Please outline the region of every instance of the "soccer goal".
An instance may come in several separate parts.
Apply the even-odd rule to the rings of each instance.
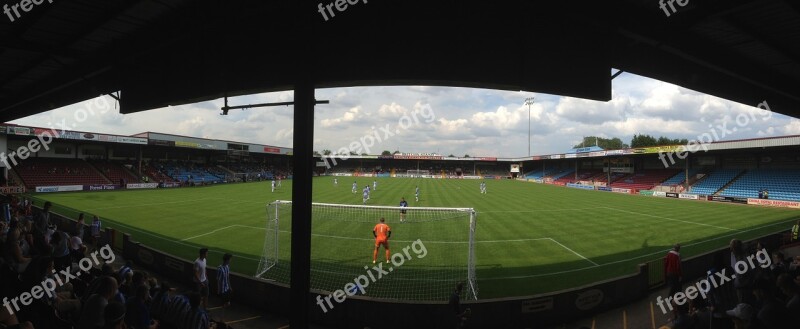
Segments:
[[[402,300],[429,301],[447,301],[457,283],[463,283],[465,300],[475,300],[478,296],[475,267],[475,249],[476,213],[472,208],[402,207],[312,203],[311,289],[329,293],[340,289],[369,297]],[[289,285],[292,201],[276,201],[267,205],[267,224],[264,246],[256,277]],[[373,265],[373,253],[375,242],[372,230],[381,218],[391,227],[389,263],[383,247],[378,251],[377,262]]]

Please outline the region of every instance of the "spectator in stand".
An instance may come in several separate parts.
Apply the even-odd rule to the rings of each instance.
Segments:
[[[232,290],[230,283],[229,272],[230,274],[230,262],[232,255],[228,253],[223,255],[223,260],[222,264],[217,269],[217,292],[221,299],[223,304],[222,307],[226,308],[230,305]]]
[[[25,256],[20,245],[22,241],[20,234],[21,232],[19,228],[14,228],[9,230],[3,250],[6,263],[10,265],[10,267],[18,273],[23,273],[31,261],[31,258]]]
[[[190,308],[184,319],[180,328],[189,329],[206,329],[210,328],[210,322],[208,314],[204,310],[200,308],[200,305],[202,297],[195,292],[189,293],[189,298]]]
[[[82,240],[84,237],[85,223],[84,216],[85,218],[84,213],[80,213],[76,222],[74,230],[77,234],[77,236],[81,238]]]
[[[49,202],[45,202],[44,206],[41,212],[36,215],[33,220],[34,237],[39,236],[43,238],[47,231],[50,224],[50,210],[52,206],[51,202],[47,201]]]
[[[127,263],[121,267],[118,272],[118,278],[121,279],[127,276],[128,274],[133,272],[132,266],[133,268],[133,261],[129,259],[125,262]]]
[[[0,327],[12,329],[34,329],[33,324],[27,321],[20,323],[18,319],[15,314],[9,312],[7,308],[3,307],[4,308],[0,308]]]
[[[97,287],[97,293],[91,295],[87,300],[83,307],[77,326],[78,329],[93,329],[104,326],[105,320],[103,316],[105,308],[117,293],[117,282],[112,276],[105,276],[98,279],[99,283]]]
[[[97,215],[93,215],[93,220],[90,227],[91,241],[94,245],[94,246],[96,250],[99,246],[98,245],[100,242],[102,223]]]
[[[665,280],[669,288],[669,294],[673,295],[681,290],[682,286],[681,280],[682,278],[680,250],[681,245],[676,243],[664,258],[664,268]]]
[[[725,312],[727,315],[732,318],[734,325],[734,329],[742,329],[751,328],[752,321],[755,315],[755,312],[753,308],[750,304],[740,303],[734,308]]]
[[[82,240],[78,232],[73,232],[70,241],[70,253],[72,262],[78,262],[85,257],[85,253],[87,249]]]
[[[772,273],[772,278],[777,278],[780,274],[784,273],[788,273],[789,269],[789,262],[785,258],[783,252],[777,250],[772,252],[772,264],[770,265],[770,269]]]
[[[739,303],[746,303],[752,305],[754,298],[751,291],[753,275],[752,271],[748,271],[738,275],[733,280],[734,286],[736,290]],[[730,268],[733,268],[737,262],[742,261],[747,262],[745,249],[741,240],[736,239],[732,239],[729,246],[731,252],[730,261]]]
[[[120,276],[119,281],[120,282],[118,290],[123,296],[127,297],[132,295],[136,292],[133,288],[133,271],[130,271]]]
[[[781,274],[777,279],[777,286],[786,297],[785,307],[792,316],[792,323],[800,323],[800,286],[787,274]]]
[[[193,280],[196,285],[196,290],[200,296],[203,309],[207,309],[207,301],[209,293],[208,280],[206,270],[206,260],[208,252],[208,248],[201,248],[199,251],[199,257],[195,260],[193,268],[194,270]]]
[[[149,291],[146,285],[140,285],[135,292],[135,296],[129,299],[126,305],[127,313],[125,317],[125,322],[132,328],[157,328],[158,324],[152,320],[148,305],[150,302]]]
[[[168,307],[172,300],[172,294],[174,290],[168,282],[163,281],[154,297],[150,306],[151,315],[156,319],[160,319],[163,320],[167,313]]]
[[[52,251],[52,256],[55,261],[55,269],[59,271],[65,269],[71,265],[70,250],[70,239],[66,233],[61,231],[55,231],[52,235],[51,241]]]
[[[758,279],[753,286],[753,292],[757,302],[756,305],[760,306],[756,312],[756,321],[761,327],[773,329],[789,329],[789,315],[787,310],[784,305],[775,298],[772,292],[773,285],[766,279]]]
[[[125,321],[127,312],[127,310],[124,304],[117,302],[110,302],[104,309],[102,314],[104,322],[103,329],[127,329]],[[139,327],[135,327],[135,329],[139,329]]]

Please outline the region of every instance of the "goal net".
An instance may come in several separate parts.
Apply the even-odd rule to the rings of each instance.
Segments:
[[[311,271],[311,289],[331,293],[339,289],[368,297],[403,300],[428,301],[447,301],[457,283],[463,283],[465,300],[476,300],[478,292],[475,270],[475,241],[476,213],[472,208],[400,207],[313,203],[312,210]],[[265,242],[256,277],[289,285],[292,202],[288,201],[274,201],[267,206],[267,222]],[[375,242],[373,229],[381,217],[391,229],[389,263],[383,247],[378,252],[377,263],[373,265],[373,253]]]

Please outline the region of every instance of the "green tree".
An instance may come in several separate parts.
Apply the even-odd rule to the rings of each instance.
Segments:
[[[384,156],[392,155],[392,151],[391,153],[389,150],[385,150],[380,154]]]
[[[469,154],[465,154],[464,157],[466,158],[470,158],[470,155]]]
[[[349,155],[358,155],[358,153],[353,151],[351,151],[350,150]]]
[[[331,155],[332,153],[332,151],[328,149],[324,149],[326,150],[323,150],[323,155]]]

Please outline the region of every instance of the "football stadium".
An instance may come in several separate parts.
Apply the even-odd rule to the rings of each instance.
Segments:
[[[636,2],[579,4],[521,1],[510,4],[410,2],[404,5],[343,0],[317,3],[107,1],[11,2],[2,6],[8,19],[0,30],[0,187],[2,256],[0,326],[7,328],[593,328],[800,328],[800,96],[795,89],[800,83],[800,6],[786,1]]]

